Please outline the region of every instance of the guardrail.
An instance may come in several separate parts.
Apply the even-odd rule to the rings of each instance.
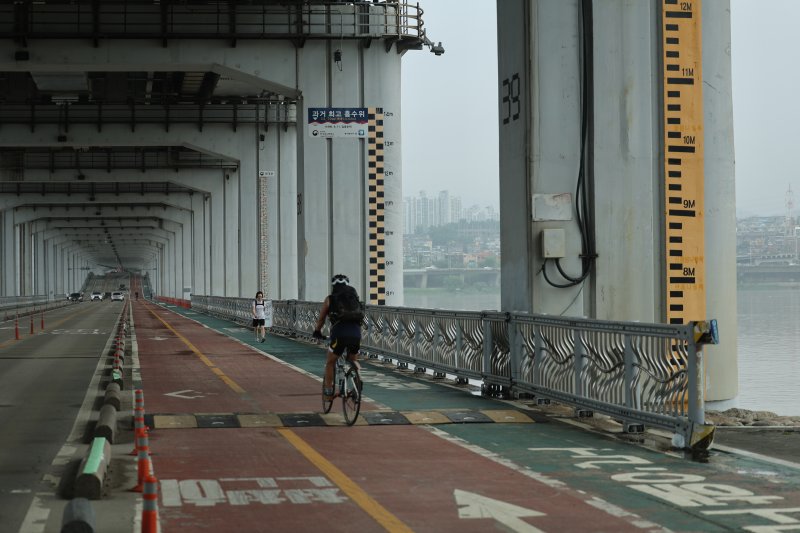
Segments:
[[[27,316],[31,314],[61,307],[70,304],[66,299],[51,300],[45,295],[33,295],[29,296],[0,297],[0,319],[7,320],[20,316]]]
[[[485,392],[498,391],[509,394],[528,394],[544,400],[554,400],[574,406],[580,416],[597,411],[621,420],[626,431],[642,431],[646,425],[675,431],[678,447],[708,446],[713,436],[713,427],[705,425],[704,414],[702,345],[716,340],[716,322],[697,322],[684,325],[651,324],[556,317],[520,313],[447,311],[383,306],[368,306],[362,329],[362,353],[390,357],[405,363],[466,379],[481,380]],[[321,307],[319,302],[273,301],[272,332],[310,338]],[[244,324],[250,321],[250,299],[192,295],[192,309]]]
[[[362,1],[333,3],[324,2],[258,3],[213,2],[205,3],[167,2],[162,3],[137,0],[118,0],[114,2],[71,2],[67,3],[15,2],[0,6],[0,37],[14,39],[19,42],[40,38],[73,38],[92,39],[96,46],[99,41],[121,38],[160,39],[166,44],[171,39],[195,38],[212,39],[290,39],[412,37],[419,40],[424,37],[422,10],[418,4],[388,1],[376,3]]]

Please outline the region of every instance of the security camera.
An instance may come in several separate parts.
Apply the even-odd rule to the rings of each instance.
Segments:
[[[437,56],[442,56],[445,52],[445,50],[441,42],[438,42],[437,44],[431,47],[431,52]]]

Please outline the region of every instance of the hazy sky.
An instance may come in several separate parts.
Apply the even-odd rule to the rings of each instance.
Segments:
[[[442,42],[445,54],[437,57],[426,49],[407,52],[402,61],[403,196],[414,196],[425,189],[429,196],[446,189],[461,196],[465,207],[473,204],[499,206],[498,134],[496,9],[494,0],[421,0],[420,5],[424,11],[423,22],[431,41]]]
[[[408,52],[403,59],[402,91],[403,163],[403,195],[412,196],[425,189],[430,196],[445,188],[462,196],[465,204],[499,205],[498,160],[496,25],[495,0],[422,0],[424,24],[432,41],[441,41],[447,52],[438,58],[426,50]],[[800,18],[800,0],[731,0],[732,24],[732,52],[737,194],[737,213],[741,215],[764,214],[784,215],[786,211],[786,192],[790,185],[797,195],[795,204],[800,204],[800,77],[798,66],[797,22]]]
[[[797,22],[800,18],[800,0],[731,0],[732,52],[737,194],[737,213],[741,215],[764,214],[786,214],[786,192],[790,185],[796,195],[795,204],[800,200],[800,94],[800,76],[798,66]]]

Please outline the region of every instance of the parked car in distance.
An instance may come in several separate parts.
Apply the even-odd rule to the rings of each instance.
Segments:
[[[115,291],[111,293],[111,301],[124,301],[124,293],[119,291]]]
[[[97,291],[93,291],[95,292],[92,292],[90,297],[90,301],[99,300],[97,301],[102,301],[103,297],[102,293]]]
[[[107,292],[103,293],[103,299],[110,299],[112,294],[111,292]]]
[[[69,301],[78,302],[83,300],[82,296],[80,293],[74,292],[76,293],[71,293],[68,298]]]

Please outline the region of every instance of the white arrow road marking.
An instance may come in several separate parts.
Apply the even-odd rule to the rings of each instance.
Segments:
[[[189,389],[190,390],[185,390],[177,391],[169,393],[165,393],[166,396],[168,396],[185,399],[194,399],[199,398],[205,396],[203,394],[193,390]],[[184,393],[195,393],[190,395]]]
[[[512,531],[522,533],[544,533],[540,530],[525,522],[520,518],[546,516],[543,513],[469,492],[455,489],[454,496],[459,509],[459,518],[466,519],[472,519],[491,518],[506,526]]]
[[[166,340],[170,339],[167,337],[163,337],[157,336],[149,339],[149,340],[160,341]]]

